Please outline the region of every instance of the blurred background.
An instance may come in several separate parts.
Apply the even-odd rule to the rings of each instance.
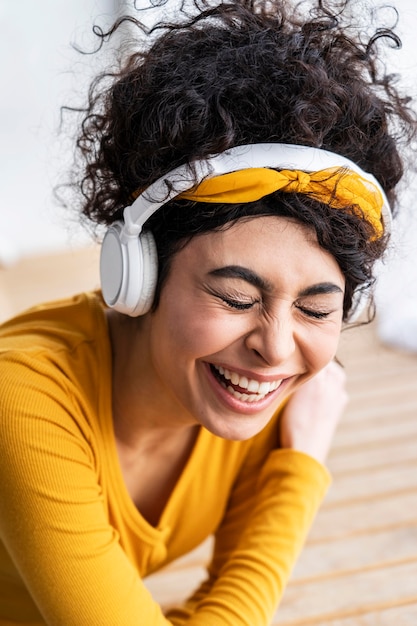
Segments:
[[[81,101],[88,84],[91,59],[74,51],[73,44],[91,51],[96,46],[91,30],[94,22],[109,23],[120,8],[117,0],[73,0],[66,2],[43,0],[39,3],[26,0],[17,3],[0,0],[0,22],[2,34],[0,41],[0,62],[2,93],[0,101],[0,168],[1,174],[0,197],[0,262],[11,264],[23,256],[53,251],[87,242],[81,228],[77,229],[71,216],[58,208],[52,193],[53,187],[64,177],[72,156],[72,146],[64,141],[64,135],[58,136],[60,120],[60,106]]]
[[[334,482],[313,528],[276,617],[275,626],[409,626],[417,624],[417,420],[417,181],[409,174],[401,192],[401,213],[396,222],[391,255],[381,272],[377,293],[378,315],[375,323],[342,333],[339,357],[346,370],[351,402],[335,437],[328,465]],[[71,45],[92,51],[96,44],[91,28],[95,22],[105,28],[132,3],[115,0],[19,0],[0,0],[0,70],[1,76],[0,125],[0,322],[30,305],[98,287],[98,246],[78,224],[76,215],[59,207],[53,197],[53,186],[65,181],[72,159],[72,143],[68,132],[58,136],[61,106],[83,104],[89,79],[107,60],[105,55],[81,56]],[[211,545],[204,544],[191,554],[146,581],[151,591],[162,605],[182,600],[203,577]],[[414,0],[395,0],[400,14],[398,31],[404,41],[402,50],[388,52],[389,70],[402,76],[405,91],[417,94],[417,5]],[[393,12],[385,8],[387,25],[393,25]],[[141,8],[151,0],[137,0]],[[360,10],[366,0],[356,0]],[[170,8],[178,0],[168,0]]]
[[[61,208],[54,199],[53,187],[64,180],[72,159],[72,144],[68,133],[59,135],[60,107],[65,104],[79,104],[83,102],[90,77],[106,59],[104,55],[82,56],[73,47],[91,51],[97,45],[91,30],[94,23],[106,28],[116,16],[130,7],[133,2],[118,0],[73,0],[69,2],[46,0],[35,3],[30,0],[22,0],[17,3],[0,0],[0,65],[2,92],[0,100],[0,268],[12,268],[30,258],[76,250],[91,245],[91,236],[78,224],[76,215]],[[417,265],[415,261],[417,249],[417,182],[411,175],[407,180],[401,196],[402,211],[396,225],[391,256],[382,270],[377,293],[379,331],[383,340],[408,349],[417,350]],[[414,0],[395,0],[399,13],[398,31],[403,41],[403,49],[386,52],[391,71],[401,74],[404,90],[417,96],[417,48],[414,40],[417,27],[417,6]],[[393,12],[386,9],[388,26],[393,23]],[[148,6],[148,0],[139,0],[138,7]]]

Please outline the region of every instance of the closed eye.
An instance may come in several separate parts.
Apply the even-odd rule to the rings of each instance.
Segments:
[[[233,299],[228,298],[224,296],[217,296],[231,308],[239,310],[247,310],[252,308],[257,302],[255,299],[255,301],[245,302]]]
[[[251,309],[256,304],[260,302],[258,298],[248,293],[243,293],[236,289],[228,289],[226,290],[213,288],[211,285],[206,284],[205,288],[207,292],[225,304],[231,309],[243,311]]]
[[[312,309],[304,308],[306,307],[297,306],[298,311],[299,310],[305,315],[312,318],[317,319],[324,319],[329,316],[332,312],[333,311],[321,311]]]

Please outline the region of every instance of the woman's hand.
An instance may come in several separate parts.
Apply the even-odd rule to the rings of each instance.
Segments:
[[[281,421],[281,448],[290,448],[304,452],[324,463],[327,456],[336,427],[342,415],[348,400],[348,395],[345,387],[346,376],[342,368],[336,363],[332,361],[322,370],[298,389],[290,398],[284,410]]]

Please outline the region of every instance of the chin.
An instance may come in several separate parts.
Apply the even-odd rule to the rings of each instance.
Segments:
[[[267,416],[241,415],[230,417],[230,416],[222,418],[218,416],[213,420],[209,419],[200,422],[202,426],[214,435],[223,439],[234,441],[245,441],[252,438],[262,431],[272,418],[274,413]]]

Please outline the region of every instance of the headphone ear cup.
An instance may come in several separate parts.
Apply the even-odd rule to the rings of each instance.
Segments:
[[[108,306],[117,309],[124,290],[124,285],[126,277],[126,253],[119,237],[123,227],[123,222],[117,221],[112,224],[106,232],[101,245],[100,262],[100,279],[103,298]]]
[[[100,274],[103,298],[108,306],[122,313],[132,316],[144,315],[151,307],[157,280],[158,265],[156,245],[153,236],[150,232],[143,232],[138,236],[123,237],[123,222],[119,221],[112,224],[107,231],[102,242],[100,262]]]
[[[130,315],[135,316],[139,316],[148,312],[152,306],[157,282],[158,272],[158,261],[157,250],[154,238],[150,231],[142,231],[139,237],[138,243],[142,257],[142,283],[137,295],[137,303]]]
[[[347,321],[350,323],[356,322],[360,317],[370,303],[370,293],[369,289],[356,289],[353,294],[351,307],[349,315]]]

